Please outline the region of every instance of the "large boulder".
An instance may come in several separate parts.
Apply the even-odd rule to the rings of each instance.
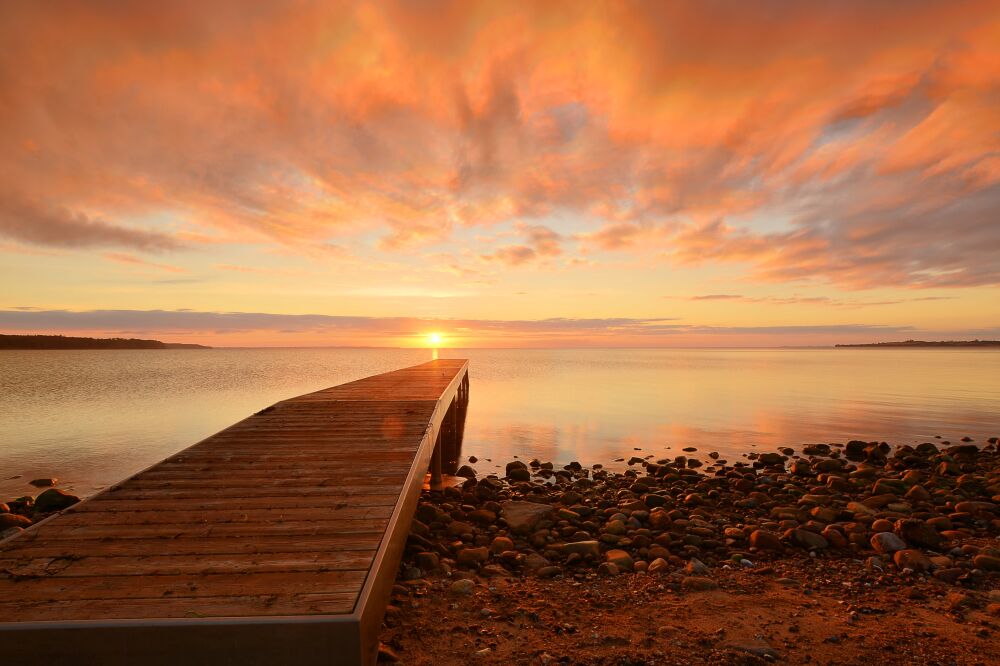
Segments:
[[[531,533],[541,520],[549,517],[554,511],[553,507],[549,505],[524,501],[507,501],[502,503],[502,516],[506,522],[509,529],[514,532],[524,534]]]
[[[34,504],[35,511],[41,513],[46,513],[63,510],[79,502],[80,498],[55,488],[50,488],[36,497]]]

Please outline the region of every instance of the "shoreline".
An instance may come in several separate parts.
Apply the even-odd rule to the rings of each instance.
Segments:
[[[915,446],[856,441],[745,453],[745,461],[727,462],[714,452],[690,447],[674,458],[626,457],[624,471],[571,463],[561,467],[540,460],[507,462],[502,473],[479,475],[474,466],[495,463],[470,457],[447,488],[422,491],[381,633],[381,660],[430,665],[478,663],[583,664],[856,663],[862,662],[986,664],[1000,662],[1000,443],[993,436],[983,443],[942,441]],[[25,496],[0,505],[0,538],[7,538],[79,500],[55,487],[56,479],[38,479],[38,497]]]
[[[383,660],[419,664],[501,663],[674,664],[705,663],[856,663],[874,658],[886,663],[988,663],[1000,661],[1000,538],[1000,454],[995,437],[981,447],[971,443],[890,447],[885,443],[856,441],[842,446],[816,445],[749,455],[749,462],[731,464],[685,456],[655,461],[634,457],[623,473],[571,464],[560,470],[540,461],[507,463],[505,475],[468,478],[461,486],[423,492],[382,632]],[[471,476],[474,470],[466,465],[459,473]]]

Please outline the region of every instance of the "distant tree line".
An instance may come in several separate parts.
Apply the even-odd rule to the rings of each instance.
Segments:
[[[911,340],[892,342],[867,343],[859,344],[837,344],[836,347],[985,347],[1000,346],[1000,340],[976,340],[967,341],[929,341]]]
[[[165,343],[160,341],[130,338],[114,338],[104,339],[84,337],[73,337],[58,335],[14,335],[0,334],[0,349],[15,349],[22,350],[45,349],[193,349],[208,349],[209,347],[193,344]]]

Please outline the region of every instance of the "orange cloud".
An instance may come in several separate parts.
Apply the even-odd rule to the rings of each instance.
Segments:
[[[804,3],[522,3],[446,0],[430,5],[404,2],[4,3],[0,10],[0,82],[0,236],[19,244],[68,248],[115,247],[133,252],[172,252],[205,242],[265,244],[308,255],[324,244],[395,254],[423,245],[455,250],[464,227],[519,225],[524,243],[464,248],[513,268],[566,252],[564,238],[575,238],[583,248],[654,253],[680,264],[731,262],[747,264],[750,279],[827,281],[847,288],[1000,284],[995,258],[1000,171],[1000,54],[1000,10],[994,1],[907,4],[845,2],[833,7]],[[569,220],[551,237],[547,219]]]

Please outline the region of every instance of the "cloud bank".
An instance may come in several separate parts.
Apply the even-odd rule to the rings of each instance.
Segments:
[[[426,346],[426,336],[431,332],[443,333],[451,346],[526,346],[556,343],[583,346],[769,346],[878,341],[929,335],[933,337],[1000,337],[1000,329],[969,331],[925,331],[913,326],[867,324],[726,326],[701,325],[672,318],[552,318],[533,320],[510,320],[398,317],[372,317],[174,310],[93,310],[89,311],[43,310],[25,307],[0,310],[0,331],[11,333],[52,333],[99,335],[136,335],[234,345],[355,345]]]
[[[3,3],[0,14],[0,235],[19,244],[169,253],[208,238],[301,250],[329,242],[356,251],[371,244],[380,252],[405,254],[430,243],[458,255],[466,248],[455,233],[469,227],[509,226],[521,235],[517,242],[479,243],[466,255],[513,271],[556,260],[570,266],[599,261],[602,254],[635,253],[675,266],[738,265],[757,281],[817,281],[852,289],[886,286],[959,287],[1000,284],[1000,51],[1000,5],[987,1],[886,3],[838,2],[507,3],[469,0],[428,3],[182,2],[164,3]]]

